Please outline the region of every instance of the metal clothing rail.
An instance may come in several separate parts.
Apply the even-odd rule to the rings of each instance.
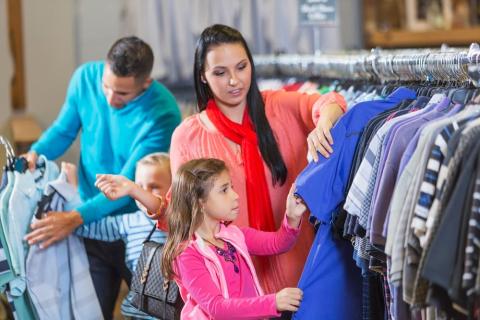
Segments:
[[[459,83],[470,83],[476,86],[480,86],[480,46],[475,43],[468,48],[457,49],[453,48],[429,49],[385,50],[374,49],[370,52],[361,51],[343,54],[295,55],[256,55],[254,58],[257,74],[262,77],[277,76],[320,77],[338,79],[377,80],[382,82],[389,81],[433,81]]]

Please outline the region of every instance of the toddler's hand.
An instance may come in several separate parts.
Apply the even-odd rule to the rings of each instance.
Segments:
[[[290,311],[294,312],[297,311],[303,297],[303,293],[301,289],[297,288],[285,288],[276,293],[275,297],[276,303],[276,307],[279,312],[286,311]]]
[[[296,187],[294,182],[291,187],[287,198],[286,209],[286,213],[288,222],[290,226],[297,228],[305,211],[306,211],[306,206],[300,198],[294,196],[294,191]]]
[[[98,174],[95,186],[101,190],[101,192],[105,194],[105,196],[111,200],[115,200],[125,196],[130,195],[134,187],[136,186],[134,182],[123,176],[119,175],[102,174]]]

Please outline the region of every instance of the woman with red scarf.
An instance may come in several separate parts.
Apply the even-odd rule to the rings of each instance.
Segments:
[[[316,162],[319,153],[328,158],[334,144],[329,131],[346,109],[346,103],[342,96],[334,92],[325,95],[280,91],[260,92],[257,85],[252,56],[244,38],[236,29],[222,25],[213,25],[203,31],[197,43],[194,66],[194,79],[199,112],[183,121],[173,134],[170,151],[172,174],[186,161],[201,158],[216,158],[224,161],[228,166],[234,189],[239,196],[239,214],[234,223],[240,227],[247,226],[266,231],[274,231],[279,228],[284,216],[286,199],[291,185],[307,163],[307,151]],[[294,247],[287,253],[254,260],[257,273],[265,292],[272,293],[287,287],[296,287],[313,240],[313,227],[308,223],[308,219],[303,219],[299,237]],[[111,200],[129,194],[125,179],[118,176],[103,176],[96,183]],[[165,206],[167,202],[144,193],[142,198],[137,197],[152,214],[151,218],[159,218],[159,228],[165,229]]]
[[[309,95],[295,92],[277,91],[260,92],[257,85],[252,56],[244,38],[237,30],[223,25],[213,25],[203,31],[197,43],[194,66],[194,80],[199,112],[183,121],[173,134],[170,152],[172,173],[183,163],[196,158],[217,158],[226,162],[232,177],[233,187],[239,195],[240,211],[235,223],[240,226],[248,226],[267,231],[276,231],[279,227],[285,214],[285,202],[291,185],[307,163],[307,150],[316,161],[317,151],[326,157],[334,150],[330,129],[347,108],[342,96],[336,93],[323,95],[315,94]],[[257,272],[265,291],[271,293],[286,287],[296,287],[313,239],[313,227],[303,218],[301,234],[295,246],[288,253],[255,261]]]

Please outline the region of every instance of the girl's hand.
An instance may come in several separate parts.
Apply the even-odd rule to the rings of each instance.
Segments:
[[[100,189],[102,193],[104,193],[107,198],[111,200],[115,200],[120,198],[131,194],[136,186],[134,182],[125,177],[120,175],[102,174],[98,174],[95,186]]]
[[[291,227],[298,228],[302,217],[307,208],[303,202],[300,198],[294,196],[294,191],[296,186],[294,182],[291,187],[287,198],[286,209],[286,214],[288,223]]]
[[[301,301],[303,297],[303,293],[301,289],[297,288],[285,288],[276,293],[275,297],[276,303],[276,307],[279,312],[286,311],[290,311],[294,312],[297,311]]]

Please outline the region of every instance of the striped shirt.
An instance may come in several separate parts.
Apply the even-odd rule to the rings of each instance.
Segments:
[[[470,295],[474,293],[472,289],[475,287],[475,282],[478,276],[478,270],[480,250],[480,171],[478,171],[475,183],[471,212],[469,222],[467,237],[467,244],[465,250],[465,255],[464,272],[462,278],[462,287],[467,289],[467,294]]]
[[[126,245],[126,251],[125,256],[126,264],[132,272],[134,271],[143,246],[143,243],[148,235],[153,229],[155,222],[148,218],[141,210],[135,212],[126,214],[105,217],[100,220],[81,226],[76,231],[77,235],[87,238],[104,241],[110,241],[123,240]],[[150,240],[162,243],[166,242],[166,233],[156,229]]]
[[[410,117],[414,116],[415,112],[406,114],[393,119],[385,123],[377,132],[373,137],[357,172],[354,178],[345,202],[344,209],[349,213],[358,217],[359,224],[365,229],[370,229],[367,228],[370,209],[377,177],[379,164],[381,159],[381,154],[385,139],[390,129],[398,122]]]
[[[414,210],[414,215],[411,226],[416,236],[420,238],[425,234],[425,223],[435,195],[436,185],[441,165],[446,155],[448,143],[455,131],[457,131],[469,119],[464,119],[460,121],[454,121],[443,128],[436,138],[433,146],[430,152],[420,189],[419,197]]]

